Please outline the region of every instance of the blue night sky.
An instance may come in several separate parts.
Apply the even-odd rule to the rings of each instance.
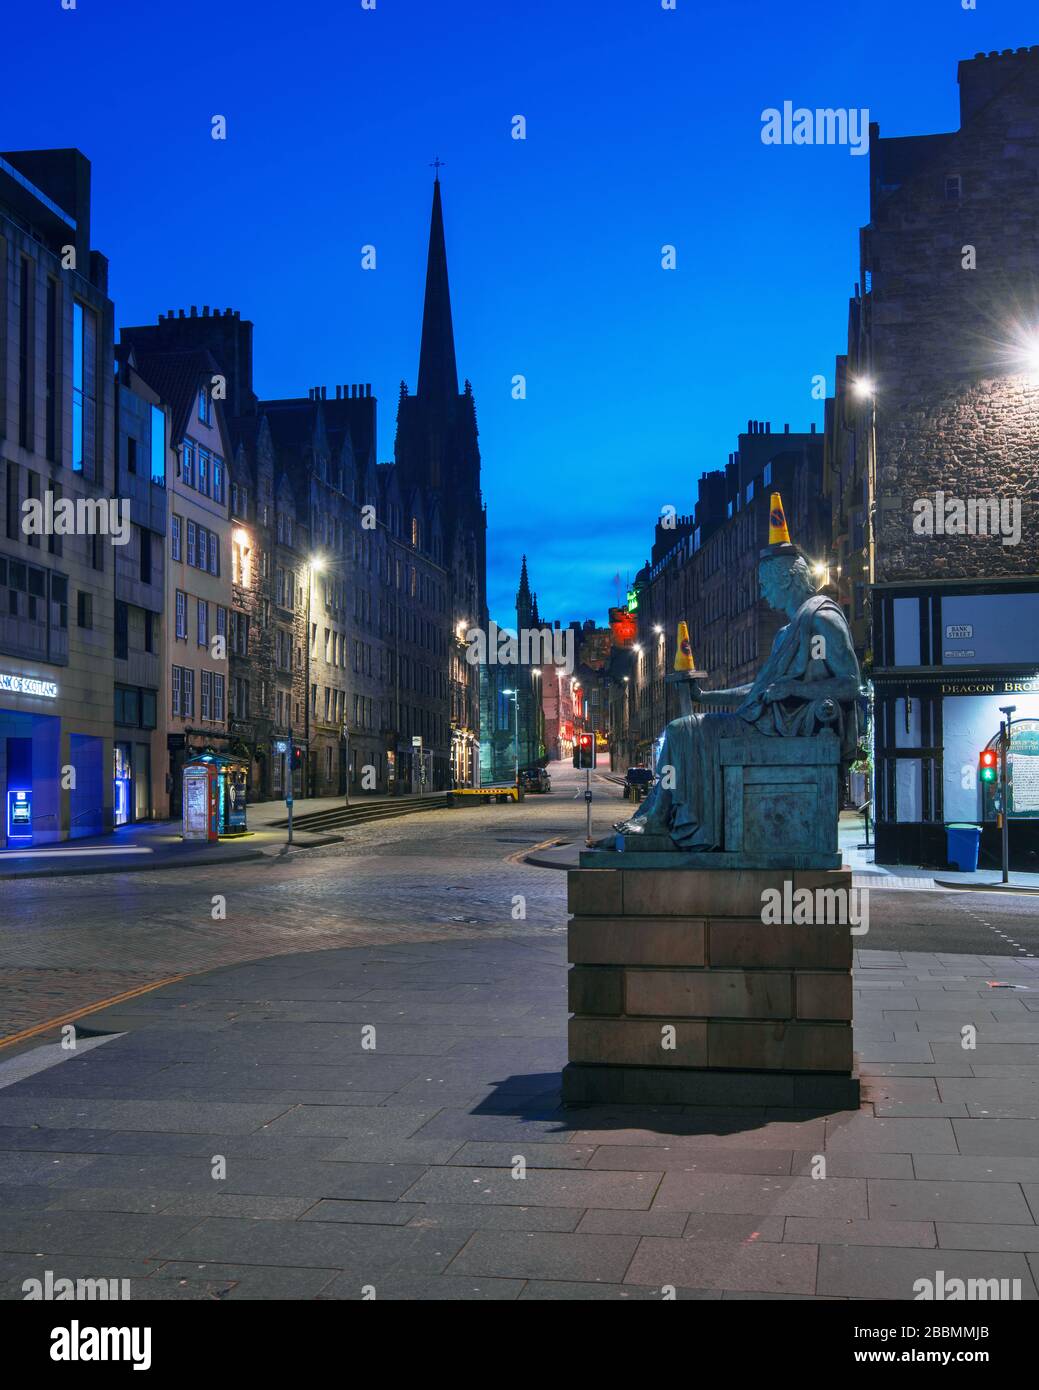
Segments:
[[[256,387],[262,396],[302,395],[313,384],[369,380],[380,401],[380,459],[391,459],[399,379],[415,388],[433,156],[441,158],[459,376],[472,378],[478,410],[489,526],[489,595],[492,615],[510,621],[522,551],[545,617],[605,619],[614,574],[632,575],[648,556],[655,518],[666,503],[690,511],[699,474],[722,464],[749,416],[800,430],[823,417],[809,384],[844,347],[848,298],[857,274],[857,229],[866,218],[868,160],[839,147],[765,147],[760,114],[768,106],[867,107],[885,135],[923,134],[958,127],[956,63],[978,52],[1039,42],[1035,0],[980,0],[974,13],[955,0],[678,0],[673,12],[650,0],[382,0],[369,12],[356,0],[150,0],[78,0],[75,12],[38,0],[5,14],[4,148],[78,146],[93,161],[93,243],[110,257],[118,325],[149,322],[169,307],[233,306],[256,324]],[[227,116],[227,142],[210,139],[212,115]],[[377,271],[360,269],[362,244],[377,246]],[[660,247],[677,246],[677,271],[661,270]],[[528,139],[511,139],[513,115],[527,117]],[[528,399],[512,400],[514,374],[526,375]]]

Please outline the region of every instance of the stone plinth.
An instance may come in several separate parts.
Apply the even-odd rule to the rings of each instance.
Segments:
[[[852,884],[849,870],[582,868],[569,872],[569,997],[570,1001],[569,1062],[563,1074],[563,1099],[568,1104],[607,1102],[857,1109],[860,1089],[853,1074],[851,969],[853,944],[849,924],[768,925],[761,919],[765,890],[811,890],[821,918],[836,899],[817,895],[817,890],[844,890],[836,901],[847,905]]]

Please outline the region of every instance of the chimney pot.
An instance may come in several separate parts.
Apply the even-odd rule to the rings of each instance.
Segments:
[[[203,306],[203,317],[209,317],[209,306]]]
[[[180,309],[179,312],[179,316],[182,320],[185,316],[185,312],[184,309]]]

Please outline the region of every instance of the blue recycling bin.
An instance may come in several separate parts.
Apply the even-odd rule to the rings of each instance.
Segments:
[[[973,872],[977,871],[981,833],[981,827],[970,823],[952,823],[947,825],[947,855],[949,862],[955,865],[961,872]]]

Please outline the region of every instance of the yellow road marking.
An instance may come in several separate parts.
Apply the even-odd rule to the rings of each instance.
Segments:
[[[536,851],[567,842],[554,837],[503,856],[503,862],[518,865],[524,860],[526,856]]]
[[[4,1038],[0,1040],[0,1048],[9,1046],[111,1006],[128,1000],[169,984],[185,979],[186,975],[182,974],[164,979],[129,990],[104,1000],[67,1013]]]

